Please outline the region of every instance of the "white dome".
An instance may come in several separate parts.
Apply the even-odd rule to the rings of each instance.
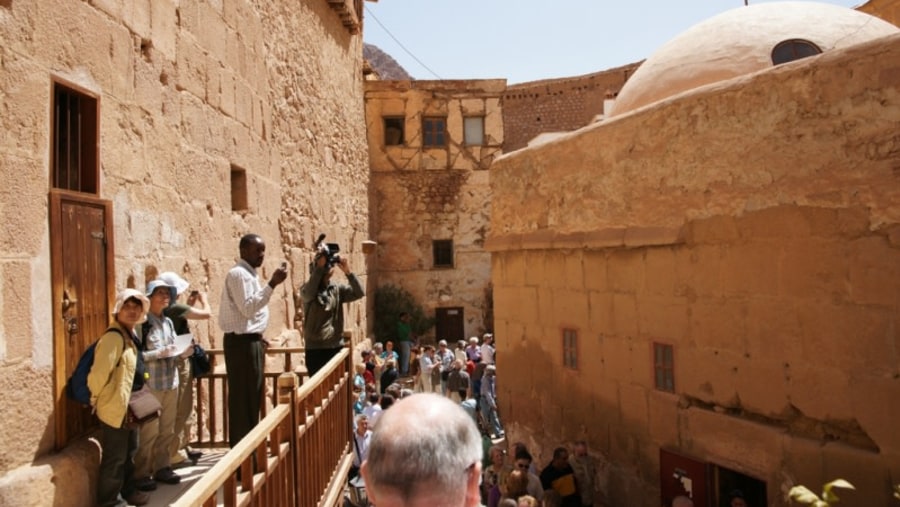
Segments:
[[[824,52],[854,45],[898,32],[897,27],[876,17],[854,10],[833,5],[809,2],[775,2],[736,8],[713,17],[694,26],[665,44],[642,64],[621,90],[610,116],[619,115],[697,87],[772,67],[772,50],[777,44],[789,40],[801,40],[811,42]]]

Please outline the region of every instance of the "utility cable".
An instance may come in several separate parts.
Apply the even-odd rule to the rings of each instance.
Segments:
[[[374,14],[366,4],[365,10],[368,15],[372,17],[375,21],[400,47],[402,49],[420,65],[434,76],[436,79],[441,80],[441,77],[418,58],[400,42]]]

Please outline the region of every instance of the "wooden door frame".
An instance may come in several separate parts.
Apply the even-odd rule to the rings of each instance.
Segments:
[[[61,228],[60,217],[63,202],[69,201],[103,208],[106,243],[107,302],[115,301],[114,236],[113,232],[112,201],[101,199],[95,195],[51,188],[48,201],[50,241],[51,287],[53,335],[55,423],[55,443],[57,448],[61,448],[68,442],[69,436],[66,429],[66,400],[64,390],[67,381],[65,369],[62,365],[66,365],[66,328],[62,318],[62,294],[65,289],[63,285],[62,239],[60,234],[54,234]]]

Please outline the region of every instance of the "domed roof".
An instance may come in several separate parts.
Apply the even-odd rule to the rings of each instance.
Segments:
[[[804,47],[825,51],[854,45],[895,33],[900,29],[885,21],[858,11],[833,5],[809,2],[774,2],[736,8],[713,17],[694,26],[665,44],[642,64],[621,90],[610,116],[620,115],[646,105],[697,87],[773,67],[772,52],[778,44],[787,41],[800,41]]]

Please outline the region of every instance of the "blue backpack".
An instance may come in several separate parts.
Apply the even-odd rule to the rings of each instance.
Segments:
[[[87,384],[87,378],[94,361],[95,349],[99,339],[86,349],[80,358],[74,371],[66,383],[65,390],[67,396],[71,399],[84,405],[90,406],[91,394]],[[144,368],[142,356],[139,352],[135,377],[132,388],[133,391],[142,388],[144,381],[144,376],[143,374]],[[109,327],[106,332],[113,331],[125,338],[121,331],[117,328]],[[115,366],[118,367],[119,363]]]

